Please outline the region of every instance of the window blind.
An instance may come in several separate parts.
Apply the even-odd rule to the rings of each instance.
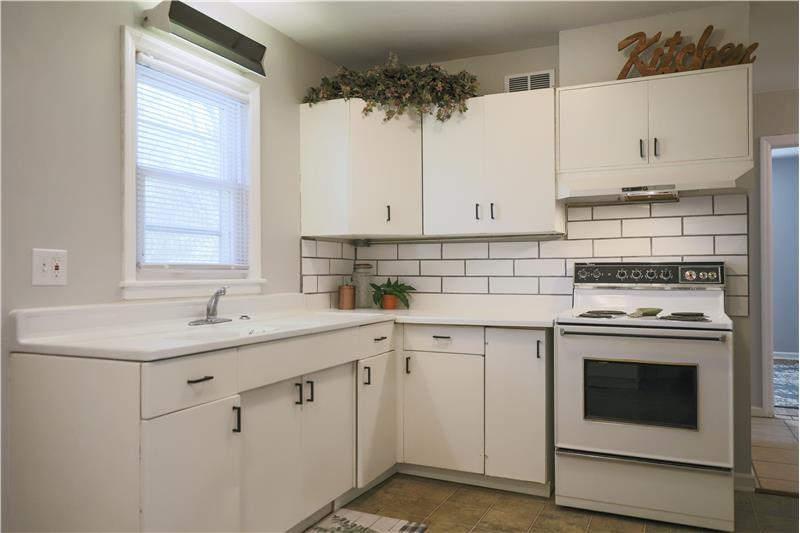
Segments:
[[[248,199],[249,181],[247,159],[248,133],[247,129],[248,105],[246,100],[197,81],[190,76],[182,76],[173,68],[158,68],[158,62],[139,57],[136,68],[137,267],[248,269]]]

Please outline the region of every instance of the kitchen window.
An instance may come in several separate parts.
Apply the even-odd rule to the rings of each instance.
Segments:
[[[204,295],[221,285],[229,285],[234,293],[259,293],[263,282],[260,278],[258,135],[259,86],[244,75],[221,65],[204,51],[190,49],[188,44],[173,43],[149,33],[127,28],[125,34],[125,278],[122,285],[125,299]]]

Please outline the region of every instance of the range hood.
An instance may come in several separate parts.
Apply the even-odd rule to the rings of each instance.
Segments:
[[[180,1],[168,0],[144,12],[144,27],[152,27],[177,36],[214,53],[261,76],[266,76],[262,63],[266,47]]]

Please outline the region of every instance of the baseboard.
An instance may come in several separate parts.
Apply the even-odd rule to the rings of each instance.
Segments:
[[[755,488],[755,478],[752,472],[746,473],[734,472],[734,490],[737,491],[750,492],[754,492]]]
[[[343,507],[352,501],[373,488],[382,483],[397,472],[398,466],[396,463],[395,465],[388,469],[374,480],[364,487],[351,489],[333,501],[333,510],[335,511]]]
[[[409,464],[398,464],[396,470],[400,473],[464,484],[537,496],[546,497],[551,496],[551,481],[543,484],[488,476],[484,475]]]
[[[794,361],[798,361],[799,355],[797,352],[773,352],[773,360],[781,359],[785,360]]]
[[[754,417],[771,417],[775,416],[772,410],[768,410],[763,407],[751,406],[751,416]]]

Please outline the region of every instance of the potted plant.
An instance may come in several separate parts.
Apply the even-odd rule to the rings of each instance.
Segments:
[[[412,286],[399,282],[399,278],[393,282],[388,277],[386,282],[379,285],[371,282],[370,285],[373,289],[373,299],[374,303],[384,309],[395,309],[397,304],[398,298],[408,309],[409,305],[409,292],[416,290]]]

